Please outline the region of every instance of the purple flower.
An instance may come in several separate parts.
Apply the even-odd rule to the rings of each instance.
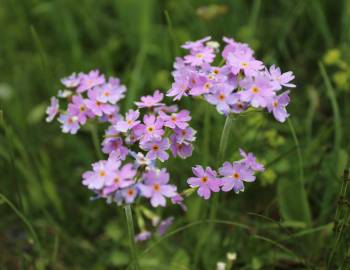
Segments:
[[[100,190],[107,184],[113,183],[113,179],[114,177],[113,173],[111,173],[109,166],[111,165],[106,162],[108,161],[103,160],[92,164],[93,170],[94,171],[89,171],[84,173],[83,176],[83,184],[87,186],[89,189],[96,190]],[[119,168],[119,167],[121,163],[117,161],[114,165],[115,167]]]
[[[93,88],[94,87],[105,83],[105,79],[104,75],[100,75],[98,70],[94,70],[92,71],[91,71],[87,74],[81,74],[80,77],[80,83],[78,89],[77,87],[77,92],[80,93],[85,92],[85,91]]]
[[[175,135],[174,134],[170,136],[171,144],[170,148],[174,157],[178,156],[184,159],[192,155],[193,148],[192,145],[186,142],[180,143],[177,142],[177,139]]]
[[[172,97],[174,97],[174,101],[179,100],[183,97],[181,96],[187,96],[189,92],[189,85],[188,78],[184,77],[176,80],[175,81],[172,85],[171,89],[168,91],[167,96]]]
[[[57,114],[59,110],[59,102],[57,98],[55,97],[51,97],[51,101],[50,106],[46,109],[46,113],[47,115],[46,120],[47,122],[51,122],[55,117]]]
[[[158,226],[157,230],[158,234],[162,236],[162,234],[163,236],[172,224],[174,220],[174,217],[170,216],[172,217],[165,218],[167,219],[162,220]]]
[[[186,143],[195,141],[196,137],[195,136],[196,132],[193,128],[189,127],[188,127],[184,129],[176,128],[174,130],[174,141],[176,141],[178,143]]]
[[[185,49],[192,50],[196,50],[200,49],[204,46],[203,43],[208,41],[212,38],[209,36],[206,37],[196,41],[189,41],[184,44],[185,45],[180,46]]]
[[[128,153],[128,148],[123,145],[123,141],[121,137],[120,138],[117,131],[115,131],[114,127],[111,127],[107,130],[106,135],[107,137],[103,140],[102,145],[102,149],[103,153],[107,153],[109,154],[113,153],[118,156],[119,156],[121,160],[125,159]]]
[[[269,74],[272,81],[272,85],[274,88],[274,89],[278,90],[282,89],[282,86],[289,87],[296,87],[296,85],[294,84],[288,83],[293,80],[294,80],[295,77],[291,71],[287,72],[282,74],[280,69],[279,67],[275,67],[275,65],[272,65],[269,70]]]
[[[118,85],[120,84],[107,83],[96,87],[95,91],[97,91],[97,95],[96,99],[101,102],[103,103],[107,103],[108,102],[112,104],[115,104],[123,98],[124,98],[124,93],[127,89],[123,86]]]
[[[204,170],[202,166],[197,165],[191,169],[196,177],[192,177],[187,180],[187,182],[192,188],[197,187],[199,187],[197,194],[205,199],[209,199],[211,195],[211,192],[216,192],[220,191],[221,181],[222,180],[217,179],[217,173],[209,167],[208,167]]]
[[[63,132],[66,133],[76,134],[78,130],[80,127],[78,119],[78,117],[74,115],[66,114],[61,114],[58,120],[62,125],[61,126]]]
[[[235,104],[236,100],[237,100],[235,94],[233,93],[233,89],[230,85],[226,84],[223,84],[215,88],[215,91],[211,94],[208,95],[204,98],[211,104],[216,105],[217,110],[221,113],[225,115],[229,114],[231,110],[230,105],[231,105]]]
[[[275,94],[270,83],[270,82],[269,78],[263,75],[259,75],[253,79],[252,78],[248,78],[241,81],[241,85],[245,90],[240,92],[240,99],[245,102],[250,102],[252,106],[256,108],[261,107],[266,107],[270,98],[272,98]]]
[[[141,102],[135,102],[136,105],[140,108],[150,108],[164,105],[163,103],[159,103],[163,100],[164,95],[158,90],[156,90],[153,94],[153,96],[150,95],[141,97]]]
[[[150,141],[142,142],[140,145],[141,149],[148,151],[146,158],[151,160],[155,160],[157,158],[162,162],[168,159],[169,157],[168,153],[165,151],[169,149],[170,146],[168,138],[158,139],[153,138],[155,139],[148,140]]]
[[[161,206],[165,207],[166,203],[165,197],[171,198],[176,195],[176,186],[167,184],[169,181],[169,174],[163,169],[159,171],[151,170],[146,172],[143,177],[144,179],[144,184],[139,184],[140,191],[143,196],[151,199],[151,205],[154,207]]]
[[[255,180],[255,176],[253,175],[253,171],[247,168],[243,162],[243,164],[236,162],[231,163],[229,162],[225,162],[221,168],[219,169],[219,173],[223,176],[222,181],[222,190],[226,192],[227,192],[233,189],[237,193],[241,191],[244,191],[244,186],[243,181],[249,182],[253,182]]]
[[[210,63],[214,60],[215,56],[213,48],[205,46],[205,47],[199,49],[193,50],[192,51],[190,55],[186,55],[184,59],[184,62],[193,66],[200,66],[206,63]]]
[[[234,39],[225,37],[223,37],[224,42],[227,44],[224,48],[222,54],[223,58],[227,60],[228,56],[233,53],[236,54],[244,54],[248,55],[253,56],[254,52],[253,51],[249,46],[248,44],[234,41]]]
[[[288,105],[290,100],[288,94],[289,94],[288,90],[280,95],[273,98],[270,103],[269,102],[267,106],[269,112],[272,112],[276,120],[277,120],[280,122],[285,122],[289,115],[286,110],[286,106]]]
[[[91,89],[88,91],[88,95],[89,99],[86,100],[85,103],[88,108],[97,116],[101,116],[104,114],[110,115],[111,114],[115,111],[115,107],[111,105],[106,103],[102,103],[102,102],[98,100],[98,91],[94,88],[95,89]]]
[[[137,120],[140,114],[138,110],[134,111],[135,110],[129,110],[125,117],[125,122],[124,120],[118,121],[116,125],[116,129],[121,132],[125,132],[134,127],[140,123],[141,122]]]
[[[145,115],[143,119],[144,124],[141,124],[137,126],[137,131],[134,131],[141,137],[142,135],[142,141],[148,141],[152,139],[161,139],[162,135],[164,134],[163,125],[163,121],[160,117],[156,118],[156,116],[152,114],[150,115]]]
[[[87,107],[86,102],[87,100],[82,98],[82,96],[78,95],[76,95],[72,97],[72,104],[71,102],[68,106],[68,111],[71,115],[75,115],[77,118],[79,123],[82,125],[86,123],[87,118],[95,116],[94,115]]]
[[[242,162],[249,168],[254,171],[264,171],[264,166],[256,161],[256,157],[251,153],[246,153],[244,150],[240,149],[239,150],[240,154],[243,158]]]
[[[183,203],[184,199],[183,198],[180,194],[176,194],[175,196],[171,197],[171,201],[173,204],[177,204],[181,207],[183,211],[187,211],[187,206]]]
[[[62,84],[68,88],[74,88],[78,86],[81,80],[81,74],[77,75],[75,74],[77,73],[74,73],[69,76],[62,79],[61,80]]]
[[[262,62],[255,59],[254,59],[250,53],[244,53],[240,52],[242,53],[230,53],[228,56],[227,60],[228,64],[231,68],[232,73],[236,75],[241,71],[243,71],[246,76],[255,76],[258,72],[258,71],[263,69],[264,67]]]
[[[150,239],[151,235],[152,234],[148,231],[143,231],[141,232],[135,236],[135,240],[136,242],[145,241],[149,239]]]
[[[126,203],[129,204],[133,203],[138,194],[138,189],[137,191],[136,185],[123,189],[121,192],[123,197]]]
[[[168,127],[173,129],[176,127],[180,128],[181,129],[185,129],[188,125],[188,123],[187,122],[191,120],[191,117],[189,116],[190,112],[186,110],[182,110],[178,113],[173,113],[170,115],[160,112],[160,116],[163,120],[164,121],[164,125]]]
[[[110,175],[111,173],[112,180],[105,183],[105,186],[103,190],[103,195],[107,195],[119,189],[127,187],[133,184],[134,183],[133,179],[136,175],[136,171],[133,167],[131,163],[129,163],[125,165],[119,169],[120,163],[119,161],[113,158],[110,158],[107,162],[106,166],[109,170]]]

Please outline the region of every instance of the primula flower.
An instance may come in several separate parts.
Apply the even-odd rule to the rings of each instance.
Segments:
[[[135,235],[135,240],[136,242],[145,241],[149,239],[150,239],[151,235],[151,232],[147,231],[143,231],[139,233],[140,234]]]
[[[275,95],[275,93],[272,88],[269,78],[265,76],[260,74],[260,75],[256,77],[253,79],[251,78],[243,80],[240,84],[244,89],[245,90],[240,92],[240,99],[245,102],[250,102],[252,106],[256,108],[261,107],[266,107],[268,103],[269,99]]]
[[[83,125],[84,124],[85,124],[87,119],[93,117],[94,115],[91,110],[87,108],[86,101],[88,100],[83,99],[82,96],[78,95],[72,97],[72,104],[71,102],[68,106],[68,111],[71,115],[75,115],[77,118],[79,123]]]
[[[116,127],[117,130],[123,132],[125,132],[132,128],[140,123],[141,122],[137,120],[140,114],[139,111],[129,110],[125,117],[125,121],[123,120],[117,122]]]
[[[75,74],[77,73],[74,73],[69,76],[62,79],[61,80],[62,84],[67,87],[69,88],[73,88],[77,87],[80,83],[81,79],[81,74],[77,75]]]
[[[196,132],[193,128],[189,127],[188,127],[184,129],[176,128],[174,129],[174,133],[172,136],[176,142],[182,144],[182,143],[186,144],[189,142],[193,142],[196,138],[195,136]]]
[[[244,191],[244,186],[243,181],[249,182],[253,182],[255,180],[255,176],[253,175],[253,171],[248,168],[244,164],[236,162],[231,163],[227,162],[226,161],[220,169],[219,168],[219,173],[223,176],[222,181],[222,190],[226,192],[227,192],[233,189],[237,193],[240,191]]]
[[[288,105],[290,100],[288,94],[290,92],[286,91],[280,95],[273,98],[269,104],[268,102],[268,111],[273,113],[274,118],[280,122],[285,122],[289,115],[286,110],[286,106]]]
[[[231,68],[232,73],[236,75],[241,71],[243,71],[246,76],[255,76],[258,72],[264,68],[263,63],[253,58],[251,54],[246,52],[242,52],[238,53],[231,53],[228,55],[227,62],[228,64]]]
[[[169,149],[170,145],[169,140],[168,138],[158,139],[152,138],[154,139],[148,140],[150,141],[142,142],[140,145],[141,149],[142,149],[149,152],[146,154],[146,158],[151,159],[149,160],[154,160],[158,158],[160,161],[164,161],[168,159],[170,155],[165,151]]]
[[[233,92],[233,90],[230,85],[225,84],[215,88],[217,90],[213,92],[213,93],[206,96],[205,99],[211,104],[216,105],[218,111],[224,114],[224,115],[228,115],[230,113],[231,109],[230,105],[234,105],[236,100],[235,95]]]
[[[106,103],[108,102],[112,104],[115,104],[123,98],[124,98],[125,87],[118,85],[110,83],[108,83],[96,87],[95,92],[96,90],[97,94],[96,98],[99,102]]]
[[[204,170],[202,166],[197,165],[191,169],[196,177],[192,177],[187,180],[187,182],[192,188],[197,187],[199,187],[197,192],[199,196],[204,198],[205,199],[209,199],[211,195],[211,192],[216,192],[220,191],[221,182],[222,181],[217,178],[217,173],[209,167],[208,167]]]
[[[157,171],[151,170],[145,173],[143,177],[144,177],[144,184],[139,184],[139,187],[142,194],[144,196],[151,199],[151,204],[153,207],[162,206],[166,206],[166,201],[165,197],[171,198],[176,195],[176,186],[171,185],[167,184],[169,181],[169,175],[164,168],[163,170]]]
[[[78,130],[80,127],[78,119],[78,117],[74,115],[68,114],[61,114],[58,119],[61,124],[62,124],[61,129],[62,127],[62,132],[67,133],[76,134]]]
[[[57,98],[53,97],[51,97],[51,102],[50,106],[46,109],[46,113],[47,115],[46,120],[47,122],[51,122],[55,117],[57,114],[59,110],[59,102]]]
[[[157,119],[155,115],[151,114],[152,115],[145,115],[143,119],[143,124],[138,125],[136,133],[141,137],[143,142],[148,141],[152,139],[161,139],[162,135],[164,134],[163,125],[163,120],[158,117]]]
[[[94,171],[89,171],[84,173],[83,176],[83,184],[87,186],[89,189],[98,190],[102,189],[106,184],[110,184],[113,183],[114,174],[110,171],[110,165],[112,165],[105,160],[103,160],[92,164],[93,170]],[[113,165],[119,168],[120,164],[120,162],[115,162],[117,163]]]
[[[214,60],[215,56],[213,48],[205,46],[206,47],[201,48],[197,50],[192,50],[191,54],[184,57],[184,62],[189,64],[193,66],[200,66],[204,64],[205,63],[210,63]]]
[[[184,44],[185,45],[180,46],[185,49],[192,50],[197,50],[203,47],[204,46],[203,44],[211,39],[211,38],[212,37],[208,36],[206,37],[205,37],[199,40],[195,41],[189,41]]]
[[[180,156],[183,160],[184,159],[192,155],[193,149],[192,145],[191,144],[183,143],[178,143],[175,136],[174,138],[173,134],[170,138],[171,142],[171,144],[170,148],[174,157]]]
[[[98,70],[95,70],[91,71],[87,74],[82,74],[78,77],[80,77],[80,82],[78,87],[77,90],[78,93],[81,93],[93,88],[94,87],[105,83],[105,79],[104,75],[100,74]]]
[[[136,105],[140,108],[150,108],[164,105],[163,103],[159,103],[163,100],[164,95],[158,90],[156,90],[153,95],[154,96],[150,95],[141,97],[141,102],[135,102]]]
[[[254,171],[264,171],[264,166],[256,161],[256,157],[251,153],[246,153],[243,149],[239,149],[240,154],[243,158],[244,159],[240,161],[242,162],[249,168]]]
[[[138,194],[138,190],[136,186],[137,185],[132,185],[134,186],[130,186],[122,190],[121,189],[121,193],[126,203],[130,204],[133,203],[136,198]]]
[[[172,217],[169,217],[161,221],[158,226],[157,231],[160,236],[164,235],[169,228],[172,224],[174,220],[174,217],[170,216]]]
[[[107,164],[108,168],[112,168],[110,172],[113,178],[111,182],[106,183],[106,185],[103,190],[103,195],[107,195],[117,190],[118,189],[124,188],[130,186],[134,183],[133,179],[136,175],[136,171],[133,167],[131,163],[129,163],[120,168],[117,166],[121,164],[119,162],[112,159],[112,160],[107,161],[111,163],[112,164]]]
[[[115,110],[115,108],[111,105],[107,103],[104,103],[98,100],[98,91],[97,93],[96,89],[91,89],[88,91],[88,95],[89,99],[86,100],[85,103],[88,108],[92,111],[94,115],[99,116],[103,116],[103,114],[108,114],[106,115],[112,114]]]
[[[185,110],[181,110],[179,113],[173,113],[170,115],[168,115],[162,112],[160,112],[160,116],[163,121],[164,121],[164,125],[168,127],[173,129],[176,127],[177,127],[181,129],[185,129],[188,125],[188,123],[187,122],[191,120],[190,114],[189,111]]]
[[[272,65],[269,70],[269,74],[272,81],[272,86],[277,90],[283,89],[282,88],[282,86],[294,88],[292,87],[296,87],[296,85],[294,84],[288,83],[293,80],[294,80],[295,77],[291,71],[287,72],[282,74],[280,68],[275,66],[276,65]]]

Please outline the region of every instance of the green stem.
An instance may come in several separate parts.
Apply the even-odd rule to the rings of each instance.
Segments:
[[[226,119],[223,130],[221,136],[219,146],[218,162],[222,162],[225,155],[226,150],[228,142],[229,135],[230,133],[230,129],[232,125],[234,120],[233,116],[229,115],[226,118]]]
[[[135,239],[134,226],[131,207],[129,204],[124,207],[126,218],[128,229],[129,241],[131,257],[131,262],[132,268],[130,269],[138,270],[140,269],[137,256],[135,243]]]
[[[98,132],[96,126],[93,124],[91,124],[90,129],[93,143],[97,157],[101,160],[103,159],[103,155],[101,151],[100,145],[98,137]]]

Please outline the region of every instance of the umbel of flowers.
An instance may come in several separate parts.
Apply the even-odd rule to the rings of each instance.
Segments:
[[[179,192],[176,183],[170,181],[170,174],[162,164],[172,156],[184,159],[192,155],[196,132],[190,125],[191,116],[188,110],[181,109],[175,104],[167,105],[164,101],[164,94],[158,90],[151,95],[141,97],[139,101],[135,102],[136,107],[129,109],[124,116],[120,114],[118,104],[127,91],[118,78],[107,78],[97,70],[86,73],[73,74],[60,80],[66,89],[59,91],[57,97],[51,97],[51,104],[47,110],[47,121],[52,121],[57,115],[63,132],[74,134],[89,120],[93,119],[98,123],[103,123],[107,126],[101,148],[106,155],[106,159],[92,163],[92,169],[84,173],[82,183],[94,193],[96,198],[103,198],[110,202],[115,202],[119,205],[137,202],[142,205],[142,198],[148,200],[153,207],[166,206],[167,199],[186,210],[183,197],[196,191],[199,196],[208,200],[212,192],[231,191],[238,193],[244,190],[244,182],[255,182],[255,173],[264,171],[263,165],[257,162],[255,156],[240,149],[241,160],[223,163],[217,171],[209,167],[205,168],[199,165],[192,168],[194,176],[187,179],[189,189]],[[265,109],[279,121],[284,122],[289,115],[286,110],[289,100],[289,91],[283,91],[287,87],[296,87],[291,82],[294,78],[292,72],[282,73],[280,69],[272,65],[269,69],[260,61],[254,58],[254,51],[246,44],[237,42],[228,38],[223,39],[226,44],[220,54],[218,42],[210,41],[210,36],[197,41],[185,43],[182,47],[188,51],[187,55],[176,59],[173,73],[174,81],[167,94],[175,102],[186,96],[200,97],[216,107],[218,112],[225,115],[242,113],[250,108]],[[172,217],[161,222],[153,213],[142,206],[142,214],[152,220],[152,224],[158,224],[162,233],[171,225]],[[141,233],[135,238],[139,240],[147,240],[150,234],[141,223]],[[60,107],[59,102],[65,105]]]

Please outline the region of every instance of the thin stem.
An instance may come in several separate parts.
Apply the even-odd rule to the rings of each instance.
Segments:
[[[228,142],[229,135],[230,133],[230,129],[232,125],[234,120],[233,116],[229,115],[226,118],[226,119],[223,130],[221,136],[219,146],[218,162],[222,162],[225,155],[226,150]]]
[[[103,159],[103,156],[101,151],[98,137],[98,133],[97,129],[95,125],[91,124],[90,129],[93,143],[97,157],[101,160]]]
[[[140,269],[138,261],[135,243],[134,223],[133,220],[131,207],[129,204],[124,207],[126,218],[128,229],[129,241],[131,257],[131,262],[132,268],[130,269],[138,270]]]

